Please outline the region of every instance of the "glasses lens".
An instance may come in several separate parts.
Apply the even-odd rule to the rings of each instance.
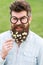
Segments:
[[[27,19],[28,21],[27,17],[23,17],[21,20],[21,22],[25,24],[26,22],[27,24]]]
[[[16,23],[17,22],[17,18],[15,17],[11,17],[11,21],[12,23]]]

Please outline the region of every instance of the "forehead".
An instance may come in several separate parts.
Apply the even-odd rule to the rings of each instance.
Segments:
[[[25,11],[18,12],[12,11],[11,15],[14,16],[19,17],[17,18],[24,16],[28,15],[27,14],[27,12]]]

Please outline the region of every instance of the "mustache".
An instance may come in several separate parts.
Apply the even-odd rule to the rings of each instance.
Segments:
[[[21,28],[25,28],[25,26],[23,25],[14,25],[14,29],[15,29],[19,27]]]
[[[17,28],[18,28],[18,27],[22,29],[22,33],[25,29],[25,26],[21,24],[20,25],[16,25],[16,24],[12,27],[11,28],[12,32],[15,33]],[[21,32],[20,30],[19,34]]]

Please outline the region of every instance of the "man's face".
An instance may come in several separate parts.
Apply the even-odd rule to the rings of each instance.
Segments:
[[[21,18],[22,20],[20,21],[19,19],[16,23],[11,23],[11,30],[13,31],[14,34],[16,30],[16,31],[21,33],[22,31],[25,31],[28,32],[29,29],[29,17],[27,17],[27,12],[26,11],[21,11],[21,12],[14,12],[13,10],[11,14],[11,17],[15,18],[15,19],[18,18],[18,19]],[[23,21],[26,21],[26,23],[21,23],[21,21],[23,20]],[[25,18],[26,17],[26,18]],[[22,18],[23,18],[23,19]],[[13,19],[12,19],[13,20]],[[14,21],[15,22],[15,21]]]
[[[26,32],[28,33],[29,29],[29,17],[27,16],[27,12],[25,11],[18,12],[12,11],[11,16],[11,29],[14,35],[17,31],[19,34],[23,34],[21,33]]]

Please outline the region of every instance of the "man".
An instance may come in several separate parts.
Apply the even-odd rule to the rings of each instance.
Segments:
[[[32,16],[31,15],[31,8],[29,4],[25,1],[19,1],[21,0],[17,1],[16,1],[11,4],[10,8],[10,12],[11,18],[10,16],[11,29],[10,30],[5,32],[1,34],[0,35],[0,65],[43,65],[43,43],[42,38],[37,35],[31,31],[29,29],[30,24]]]

